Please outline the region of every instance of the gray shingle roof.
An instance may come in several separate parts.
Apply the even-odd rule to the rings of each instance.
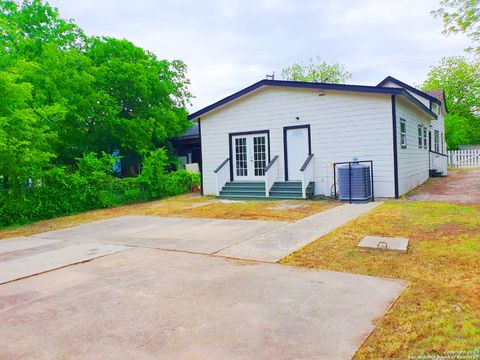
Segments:
[[[179,139],[194,138],[198,138],[199,136],[199,128],[198,123],[194,123],[192,127],[185,132],[184,134],[179,137]]]

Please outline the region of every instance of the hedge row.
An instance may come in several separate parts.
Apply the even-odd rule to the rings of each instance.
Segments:
[[[40,180],[29,186],[14,187],[0,191],[0,226],[6,226],[14,224],[23,224],[35,221],[73,214],[95,209],[104,208],[176,195],[188,192],[194,186],[199,184],[199,175],[190,173],[183,170],[168,173],[164,171],[163,155],[147,159],[141,175],[137,177],[119,179],[112,176],[106,169],[110,169],[108,161],[103,162],[91,154],[79,160],[79,170],[70,173],[63,168],[55,168],[43,173]]]

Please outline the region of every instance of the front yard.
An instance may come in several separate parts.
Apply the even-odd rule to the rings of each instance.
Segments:
[[[422,355],[441,355],[448,351],[462,351],[480,348],[480,204],[458,204],[435,202],[416,202],[409,198],[401,201],[388,201],[379,207],[281,260],[281,264],[408,280],[411,284],[400,297],[356,354],[356,359],[400,359]],[[147,215],[154,216],[283,221],[292,222],[336,206],[338,202],[320,201],[274,201],[236,202],[220,201],[211,197],[202,197],[191,193],[167,199],[89,212],[40,222],[34,224],[0,230],[0,238],[27,235],[125,215]],[[366,235],[400,236],[410,238],[408,254],[357,250],[356,245]]]
[[[411,283],[357,353],[355,359],[404,359],[410,356],[442,354],[446,351],[472,350],[480,347],[480,206],[401,201],[385,203],[381,206],[281,260],[282,264],[409,280]],[[366,235],[402,236],[411,239],[408,254],[357,250],[355,245]]]
[[[74,215],[51,219],[23,226],[16,226],[0,229],[0,238],[19,236],[25,236],[48,231],[60,229],[93,221],[102,220],[125,215],[139,215],[173,217],[209,218],[226,219],[281,221],[287,221],[292,222],[300,219],[334,207],[340,203],[329,201],[251,201],[243,202],[218,200],[213,197],[203,196],[193,194],[185,194],[161,200],[134,204],[107,209],[96,210]]]

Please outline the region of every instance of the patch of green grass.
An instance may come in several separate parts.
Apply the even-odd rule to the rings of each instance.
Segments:
[[[401,359],[423,354],[442,354],[446,351],[456,351],[480,348],[480,206],[466,206],[444,203],[390,201],[281,260],[283,264],[302,266],[409,280],[410,284],[357,353],[355,359]],[[409,252],[405,254],[359,250],[355,246],[365,235],[394,236],[410,238]]]

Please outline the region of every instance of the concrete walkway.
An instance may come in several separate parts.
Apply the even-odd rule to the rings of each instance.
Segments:
[[[381,202],[361,204],[345,204],[300,220],[294,223],[279,227],[272,231],[256,235],[249,239],[234,245],[215,253],[215,255],[233,258],[269,262],[276,262],[298,249],[323,236],[331,232],[337,228],[380,205]]]

